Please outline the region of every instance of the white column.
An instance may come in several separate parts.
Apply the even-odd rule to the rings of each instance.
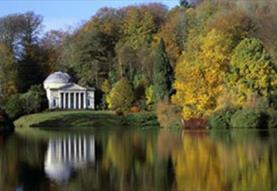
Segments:
[[[93,99],[90,101],[92,101],[91,105],[92,103],[92,109],[95,109],[95,92],[93,90]]]
[[[68,92],[68,109],[71,109],[71,92]]]
[[[58,108],[61,108],[62,102],[61,96],[61,92],[59,92],[59,103]]]
[[[81,92],[79,92],[79,104],[78,108],[81,109]]]
[[[66,98],[67,97],[66,101],[67,105],[68,106],[66,106],[68,110],[69,108],[69,93],[67,91],[66,95],[67,94]]]
[[[63,109],[67,108],[66,107],[66,94],[67,93],[63,92]]]
[[[76,105],[76,95],[77,97],[76,92],[74,92],[73,95],[73,108],[76,109],[77,108]]]
[[[83,103],[85,110],[87,107],[87,93],[85,91],[83,94]]]

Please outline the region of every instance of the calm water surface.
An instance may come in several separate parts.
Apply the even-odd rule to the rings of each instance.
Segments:
[[[189,190],[196,191],[209,190],[213,191],[220,190],[247,190],[268,191],[277,190],[277,132],[240,131],[236,132],[187,132],[159,130],[112,130],[103,132],[99,131],[88,133],[58,133],[40,138],[28,138],[16,133],[7,137],[0,136],[0,191],[21,190],[49,190],[53,191],[58,190],[80,190],[84,191],[99,190],[159,190]]]

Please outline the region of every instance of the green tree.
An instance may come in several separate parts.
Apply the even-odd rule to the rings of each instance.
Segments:
[[[168,100],[170,95],[172,79],[172,68],[169,61],[166,51],[165,46],[163,39],[161,39],[160,42],[159,46],[157,50],[154,62],[154,83],[153,87],[154,93],[155,103],[157,103],[162,100]]]
[[[43,53],[39,46],[35,44],[34,44],[27,47],[25,52],[21,60],[18,61],[17,70],[17,83],[18,89],[20,93],[23,93],[29,90],[32,85],[36,85],[41,84],[46,77],[46,74],[43,67],[42,62],[42,55]]]
[[[0,97],[5,98],[17,92],[16,81],[16,68],[14,63],[13,56],[12,52],[7,48],[5,44],[0,44],[0,88]]]
[[[123,31],[124,39],[133,49],[136,49],[143,45],[145,42],[150,43],[152,42],[155,33],[157,33],[160,27],[164,21],[167,10],[167,9],[164,5],[156,3],[152,3],[152,4],[137,6],[130,6],[123,9],[124,14],[126,15],[123,20],[122,31]]]
[[[127,111],[131,107],[134,100],[134,96],[133,89],[131,85],[127,79],[123,77],[115,84],[110,93],[108,96],[107,100],[109,109],[116,110]]]
[[[274,92],[277,88],[277,72],[276,68],[272,62],[270,55],[267,52],[260,41],[258,39],[250,38],[252,39],[246,38],[234,49],[233,54],[231,60],[231,71],[228,77],[228,84],[234,97],[236,103],[241,105],[250,99],[255,95],[261,97],[265,97],[269,98]]]
[[[47,104],[46,94],[41,85],[34,85],[36,86],[32,86],[29,91],[23,94],[21,94],[22,106],[24,113],[28,114],[41,111],[46,108]]]
[[[189,4],[188,0],[180,0],[179,3],[181,7],[187,7],[185,8],[190,7],[190,2]]]
[[[15,119],[23,115],[24,113],[24,111],[22,105],[22,101],[19,94],[15,94],[10,97],[6,103],[4,108],[8,115],[13,119]]]

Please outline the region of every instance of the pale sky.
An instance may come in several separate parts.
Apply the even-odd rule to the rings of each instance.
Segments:
[[[179,4],[179,0],[0,0],[0,17],[10,14],[17,13],[23,13],[28,11],[32,11],[44,17],[43,25],[45,26],[43,31],[47,31],[51,29],[66,29],[70,26],[75,26],[91,18],[95,14],[97,10],[103,7],[111,7],[116,8],[123,7],[129,5],[133,5],[154,2],[158,2],[162,3],[171,8]]]

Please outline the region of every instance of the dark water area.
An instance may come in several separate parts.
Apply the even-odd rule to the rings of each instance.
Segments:
[[[0,136],[0,191],[16,190],[20,191],[61,190],[71,191],[80,190],[84,191],[99,190],[172,190],[189,190],[196,191],[209,190],[213,191],[220,190],[247,190],[268,191],[277,190],[277,132],[257,131],[240,131],[190,132],[159,130],[114,130],[101,132],[100,129],[96,132],[84,133],[79,132],[69,133],[61,133],[55,136],[50,136],[43,138],[27,138],[16,133],[9,136]]]

